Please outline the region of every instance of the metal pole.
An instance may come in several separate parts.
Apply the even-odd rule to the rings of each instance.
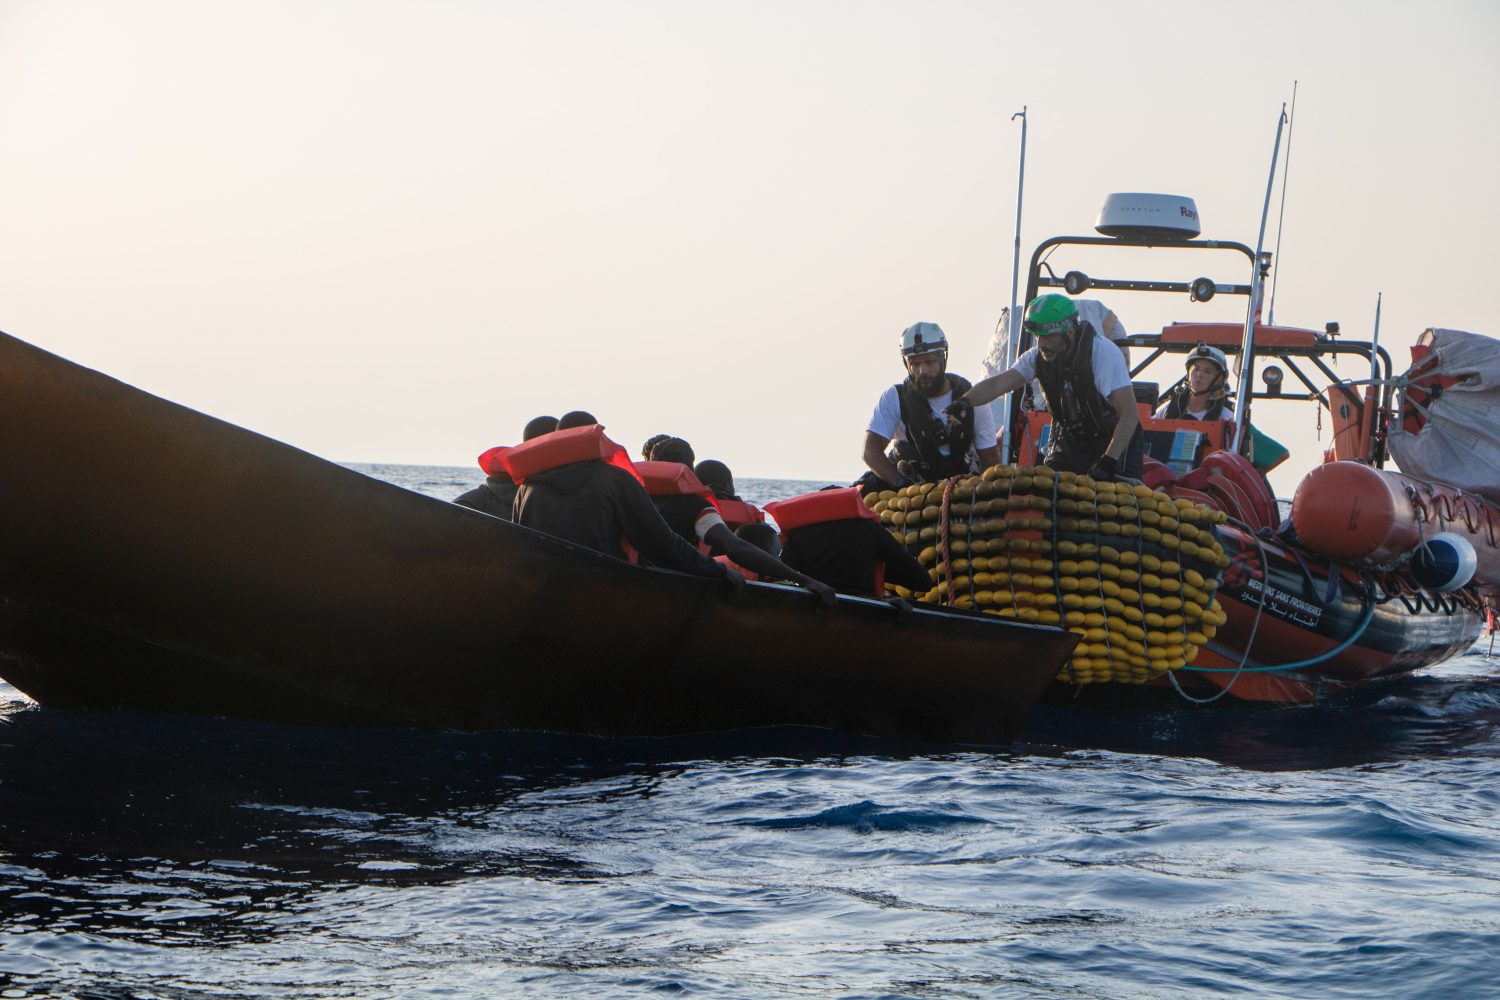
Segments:
[[[1283,231],[1285,201],[1294,133],[1297,81],[1294,80],[1294,86],[1290,116],[1287,127],[1287,157],[1283,167],[1283,172],[1276,244],[1274,257],[1277,269],[1273,276],[1267,314],[1267,325],[1274,325],[1274,309],[1281,257],[1281,239]]]
[[[1016,359],[1017,338],[1020,325],[1017,319],[1017,306],[1019,266],[1021,251],[1021,231],[1027,128],[1027,106],[1023,106],[1023,110],[1012,115],[1011,122],[1019,117],[1023,123],[1020,148],[1012,280],[1010,302],[1006,315],[1006,329],[1001,361],[1001,371],[1005,370],[1012,366]],[[991,403],[998,427],[1002,461],[1009,452],[1010,442],[1010,407],[1007,400],[1003,397]]]
[[[1016,316],[1017,307],[1019,266],[1021,251],[1021,232],[1027,129],[1027,106],[1023,106],[1023,110],[1013,115],[1012,122],[1018,117],[1022,120],[1022,131],[1018,177],[1018,186],[1011,294],[1008,321],[1010,327],[1007,331],[1007,348],[1004,359],[1007,368],[1014,363],[1016,355],[1016,331],[1020,328]]]
[[[1374,326],[1371,343],[1371,369],[1370,373],[1371,385],[1366,391],[1367,407],[1370,412],[1364,415],[1368,421],[1364,459],[1374,465],[1376,459],[1376,435],[1378,428],[1383,394],[1389,394],[1391,388],[1378,385],[1379,373],[1378,352],[1381,312],[1383,292],[1378,292]]]
[[[1235,425],[1232,450],[1242,454],[1247,436],[1254,372],[1254,332],[1259,316],[1263,286],[1262,263],[1263,244],[1275,179],[1275,173],[1283,131],[1288,119],[1286,106],[1283,102],[1279,115],[1261,222],[1258,234],[1253,265],[1250,300],[1245,323],[1238,375],[1241,392],[1240,405],[1236,407]]]

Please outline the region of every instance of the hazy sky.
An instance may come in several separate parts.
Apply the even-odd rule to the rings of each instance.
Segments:
[[[466,464],[489,445],[512,442],[531,415],[587,407],[631,450],[655,431],[675,432],[744,475],[846,480],[857,474],[864,428],[879,391],[899,378],[898,333],[917,319],[941,322],[954,346],[950,367],[973,377],[1010,290],[1020,107],[1031,109],[1023,247],[1058,233],[1088,233],[1108,191],[1164,191],[1195,196],[1207,236],[1254,243],[1279,107],[1299,80],[1276,320],[1366,336],[1383,290],[1382,339],[1397,356],[1429,325],[1500,334],[1492,241],[1500,237],[1500,4],[1476,2],[1038,3],[670,2],[93,2],[0,0],[0,329],[148,390],[336,460]],[[1236,304],[1139,297],[1114,303],[1129,329],[1145,333],[1171,318],[1236,318]],[[1311,443],[1311,404],[1268,428]]]

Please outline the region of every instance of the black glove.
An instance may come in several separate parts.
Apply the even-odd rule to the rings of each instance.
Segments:
[[[960,397],[952,402],[945,408],[944,413],[948,415],[951,421],[960,426],[968,424],[972,419],[973,408],[971,402],[965,397]]]
[[[1089,474],[1092,478],[1098,481],[1113,481],[1118,477],[1119,469],[1119,461],[1106,453],[1096,463]]]

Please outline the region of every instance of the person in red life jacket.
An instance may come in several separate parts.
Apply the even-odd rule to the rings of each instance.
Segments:
[[[798,570],[826,580],[841,593],[884,598],[884,582],[894,583],[921,593],[933,586],[930,574],[881,524],[859,496],[859,487],[840,488],[831,486],[820,492],[768,505],[767,509],[783,530],[782,560]]]
[[[661,459],[661,455],[681,455],[691,458],[691,449],[678,438],[657,445],[652,452],[656,459],[636,466],[643,476],[646,490],[667,524],[688,543],[696,544],[713,556],[727,556],[734,565],[745,567],[764,579],[787,580],[798,584],[818,595],[825,605],[832,606],[836,601],[835,589],[817,579],[797,571],[766,551],[737,536],[724,520],[710,491],[684,462]]]
[[[694,451],[689,443],[682,438],[668,435],[657,435],[647,452],[647,461],[664,461],[677,462],[692,468],[696,460]]]
[[[960,422],[998,397],[1019,389],[1035,378],[1040,382],[1054,424],[1045,464],[1061,471],[1087,473],[1097,479],[1113,480],[1120,475],[1140,479],[1144,445],[1132,382],[1120,350],[1079,316],[1075,303],[1065,295],[1054,293],[1040,296],[1027,307],[1023,328],[1034,337],[1036,345],[1021,355],[1010,368],[980,381],[947,409],[954,421]]]
[[[505,520],[511,520],[514,500],[517,489],[516,483],[497,461],[499,449],[489,449],[480,458],[480,467],[488,475],[485,483],[458,496],[453,502]],[[550,416],[538,416],[528,422],[523,430],[523,443],[558,429],[558,418]]]
[[[698,463],[694,468],[694,472],[702,483],[711,490],[715,501],[726,524],[738,534],[741,527],[763,522],[764,514],[758,507],[745,501],[735,494],[732,472],[726,464],[717,460],[709,459]]]
[[[900,488],[914,481],[937,481],[953,476],[978,472],[999,462],[994,416],[988,409],[971,410],[963,421],[944,420],[945,409],[972,387],[965,378],[946,372],[948,344],[940,326],[923,321],[907,328],[902,334],[901,355],[908,374],[906,380],[887,389],[880,398],[868,426],[862,456],[870,471],[859,481],[865,492]],[[889,455],[885,449],[894,442]]]
[[[656,434],[647,439],[643,444],[641,450],[641,456],[643,460],[651,461],[652,455],[652,450],[657,444],[672,438],[670,434]]]
[[[1186,376],[1182,385],[1156,413],[1156,417],[1165,419],[1220,420],[1233,420],[1235,416],[1234,406],[1227,399],[1228,364],[1225,355],[1218,349],[1200,342],[1185,360]]]
[[[662,519],[633,469],[626,471],[629,461],[620,448],[603,435],[603,428],[596,424],[563,429],[509,450],[504,462],[520,485],[514,503],[514,520],[522,525],[623,560],[628,558],[622,540],[655,566],[726,580],[736,587],[744,585],[741,575],[709,558],[679,537]]]
[[[594,425],[599,423],[595,417],[587,411],[575,410],[564,414],[558,421],[557,429],[562,430]]]

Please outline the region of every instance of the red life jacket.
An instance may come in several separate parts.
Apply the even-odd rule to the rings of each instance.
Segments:
[[[721,555],[712,557],[718,562],[740,574],[745,580],[753,582],[765,579],[756,572],[743,567],[736,563],[728,556]]]
[[[505,456],[512,450],[512,446],[497,446],[487,450],[478,457],[478,465],[487,476],[493,476],[502,474],[509,475],[506,471],[503,464]]]
[[[736,530],[740,527],[748,524],[765,522],[765,515],[757,506],[738,499],[725,499],[719,498],[715,502],[728,527],[732,530]]]
[[[834,490],[824,490],[766,504],[765,511],[773,517],[783,533],[805,525],[850,518],[865,518],[878,519],[878,515],[864,503],[859,487],[850,487]]]
[[[636,462],[648,495],[656,496],[694,495],[704,497],[716,508],[731,531],[746,524],[763,522],[766,518],[760,509],[742,500],[718,498],[687,466],[679,462]]]
[[[689,467],[678,462],[647,461],[633,463],[647,493],[652,496],[696,495],[704,498],[718,510],[719,504],[708,487],[702,483]]]
[[[697,496],[703,498],[718,512],[719,504],[708,487],[700,481],[691,468],[681,463],[661,461],[647,461],[635,463],[636,470],[648,495],[655,497],[686,496]],[[697,544],[699,551],[705,555],[712,556],[712,550],[706,541],[700,540]]]
[[[553,468],[588,460],[598,460],[622,468],[639,481],[640,477],[624,448],[605,436],[603,426],[595,424],[548,433],[508,449],[492,449],[484,454],[503,451],[498,458],[500,464],[517,484],[524,483],[527,477]]]
[[[839,489],[819,491],[767,504],[765,509],[775,520],[783,534],[804,526],[831,521],[862,518],[878,520],[878,515],[865,504],[859,486]],[[874,564],[873,593],[878,596],[884,593],[886,567],[884,561],[877,559]]]

